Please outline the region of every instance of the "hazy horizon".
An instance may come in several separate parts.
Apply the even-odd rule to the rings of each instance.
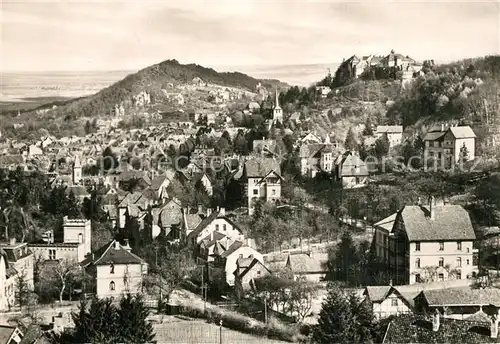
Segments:
[[[280,66],[336,64],[351,55],[386,54],[392,49],[419,60],[453,61],[464,58],[500,53],[500,4],[495,0],[462,2],[450,1],[362,1],[356,2],[320,1],[302,1],[210,0],[209,5],[200,1],[151,1],[143,2],[128,0],[109,2],[83,2],[79,1],[47,2],[41,0],[15,1],[3,0],[2,4],[0,64],[3,72],[30,72],[135,71],[173,57],[184,64],[193,63],[219,70]]]

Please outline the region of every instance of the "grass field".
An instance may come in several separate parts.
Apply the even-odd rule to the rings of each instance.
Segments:
[[[154,327],[158,344],[168,344],[172,343],[181,344],[220,344],[220,330],[219,326],[198,320],[191,321],[178,319],[170,316],[169,319],[165,319],[164,324],[155,324]],[[223,327],[222,330],[222,343],[227,344],[253,344],[264,343],[277,344],[286,342],[268,339],[263,337],[259,337],[231,330]]]

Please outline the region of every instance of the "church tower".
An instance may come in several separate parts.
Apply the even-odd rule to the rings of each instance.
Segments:
[[[276,96],[275,105],[273,109],[273,124],[277,122],[283,123],[283,111],[281,107],[279,105],[279,96],[277,88],[276,90]]]
[[[82,166],[80,160],[78,156],[76,156],[74,160],[72,172],[72,179],[73,185],[77,185],[81,182],[82,178]]]

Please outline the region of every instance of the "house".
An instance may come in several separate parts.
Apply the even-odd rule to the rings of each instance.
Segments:
[[[374,316],[379,319],[394,315],[396,316],[403,314],[411,313],[411,304],[397,289],[389,285],[389,286],[366,286],[363,295],[365,297],[364,301],[371,305],[373,309]]]
[[[425,146],[424,147],[424,156],[425,168],[431,167],[436,169],[451,168],[458,163],[475,159],[475,142],[476,136],[473,131],[469,126],[454,126],[448,128],[444,125],[441,125],[441,128],[432,128],[424,137]]]
[[[377,126],[375,133],[375,136],[379,139],[385,135],[386,135],[389,142],[390,147],[393,147],[401,144],[402,143],[403,133],[403,126],[392,125],[390,126]]]
[[[333,172],[335,159],[334,157],[337,147],[336,145],[331,143],[328,134],[323,143],[313,143],[301,145],[299,149],[300,169],[302,175],[314,178],[318,172],[323,171],[329,173]]]
[[[393,235],[389,237],[389,247],[394,247],[394,252],[389,251],[394,258],[394,267],[390,270],[395,273],[394,279],[397,284],[410,284],[434,281],[443,281],[449,279],[462,279],[471,278],[476,275],[477,271],[478,250],[473,248],[473,243],[476,238],[469,214],[462,206],[438,203],[431,197],[427,206],[419,205],[405,206],[397,214],[392,231]]]
[[[480,289],[460,288],[445,288],[447,289],[427,290],[422,291],[414,298],[415,312],[431,314],[438,311],[446,317],[457,319],[468,319],[490,305],[495,305],[500,306],[500,290],[495,288]]]
[[[328,94],[331,93],[331,88],[327,86],[316,86],[316,91],[320,94],[321,98],[327,98]]]
[[[322,266],[322,262],[310,256],[310,254],[300,253],[298,254],[289,254],[285,264],[285,268],[289,269],[293,275],[293,278],[296,280],[303,278],[309,281],[314,282],[319,282],[324,280],[326,273],[326,269]]]
[[[253,113],[258,113],[260,110],[260,104],[256,102],[250,102],[247,107],[250,112]]]
[[[23,333],[21,331],[18,327],[12,326],[0,325],[0,344],[16,344],[21,343],[23,337]]]
[[[281,183],[283,179],[281,175],[281,169],[278,161],[272,158],[256,158],[245,161],[243,171],[243,178],[245,185],[246,202],[248,209],[248,214],[252,215],[255,202],[259,199],[269,202],[279,202],[281,195]]]
[[[168,240],[172,241],[181,239],[185,235],[182,233],[183,217],[183,209],[180,203],[177,199],[171,199],[164,205],[160,207],[154,208],[151,211],[152,227],[152,238],[156,238],[162,231]]]
[[[15,296],[18,277],[22,275],[26,282],[29,290],[33,290],[34,286],[34,263],[33,254],[26,243],[16,243],[15,239],[11,238],[9,242],[0,244],[0,285],[2,286],[0,289],[0,310],[7,310],[16,304],[16,300]]]
[[[237,263],[238,259],[247,258],[252,259],[256,259],[264,265],[264,259],[262,254],[255,249],[250,246],[246,245],[243,241],[234,241],[223,253],[215,257],[214,264],[215,262],[215,266],[223,267],[226,275],[226,281],[229,286],[234,286],[235,282],[235,277],[234,273],[237,267]]]
[[[337,180],[341,181],[342,187],[348,189],[361,187],[367,184],[369,173],[368,168],[366,164],[359,156],[359,152],[347,152],[337,158],[335,162],[335,175]]]
[[[392,230],[396,219],[397,213],[395,213],[381,220],[373,225],[374,229],[373,246],[375,253],[379,259],[390,267],[395,266],[394,255],[393,257],[394,249],[393,234]]]
[[[62,242],[54,242],[53,230],[45,232],[41,240],[29,244],[30,248],[37,259],[46,260],[60,260],[62,259],[70,261],[82,262],[89,253],[91,253],[91,220],[79,219],[69,219],[67,216],[63,218],[63,238]]]
[[[394,318],[389,324],[383,339],[383,344],[419,343],[461,343],[465,344],[488,343],[496,343],[500,342],[498,338],[498,326],[499,320],[498,311],[498,307],[489,307],[488,312],[484,312],[474,319],[468,320],[461,320],[445,318],[438,312],[428,316],[409,314]]]
[[[237,241],[243,241],[244,239],[243,233],[239,226],[230,219],[225,216],[225,208],[220,208],[214,211],[208,210],[207,215],[198,225],[195,229],[187,233],[188,243],[193,247],[197,246],[204,240],[212,237],[212,233],[217,232],[221,233],[234,242]]]
[[[271,274],[271,272],[264,264],[264,263],[255,258],[242,258],[238,257],[236,264],[236,268],[233,273],[235,277],[234,282],[235,293],[240,300],[251,290],[255,290],[255,279],[263,277],[267,275]]]
[[[25,332],[19,344],[50,344],[52,343],[50,335],[49,335],[44,332],[39,324],[32,323],[28,327]]]
[[[96,287],[95,293],[98,298],[106,298],[110,297],[119,298],[126,293],[135,294],[142,292],[143,279],[147,272],[147,264],[143,259],[132,253],[127,239],[124,245],[113,239],[112,241],[95,251],[83,262],[81,264],[94,279]]]

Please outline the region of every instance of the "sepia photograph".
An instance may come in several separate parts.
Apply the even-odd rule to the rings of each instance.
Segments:
[[[0,0],[0,344],[305,344],[500,343],[500,0]]]

